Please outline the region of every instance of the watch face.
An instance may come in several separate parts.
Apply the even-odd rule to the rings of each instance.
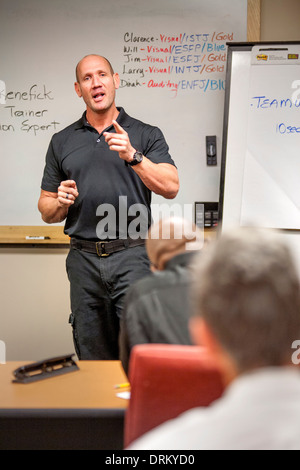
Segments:
[[[137,152],[134,154],[134,158],[137,162],[141,162],[143,159],[143,154],[141,152]]]
[[[129,163],[130,166],[134,166],[140,163],[141,161],[142,163],[143,158],[143,154],[141,152],[137,151],[133,156],[133,160],[130,162]]]

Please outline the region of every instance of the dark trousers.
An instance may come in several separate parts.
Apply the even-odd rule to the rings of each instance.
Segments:
[[[71,248],[66,261],[67,272],[70,283],[71,311],[70,322],[72,326],[74,343],[77,356],[81,360],[114,360],[119,359],[118,339],[119,335],[119,321],[121,317],[125,292],[134,282],[150,273],[150,265],[144,245],[126,249],[106,257],[98,257],[98,255]]]

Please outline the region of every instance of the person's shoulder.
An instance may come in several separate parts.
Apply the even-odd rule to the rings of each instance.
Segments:
[[[128,446],[127,450],[174,450],[178,449],[189,450],[203,448],[201,440],[205,438],[206,427],[209,423],[209,408],[204,408],[198,407],[185,411],[178,416],[164,422],[158,426],[152,429],[137,439]]]
[[[129,288],[126,295],[127,303],[135,302],[141,299],[146,296],[151,295],[155,291],[164,289],[168,280],[168,273],[165,271],[156,271],[148,275],[139,280],[135,281],[133,285]]]
[[[80,119],[70,124],[64,128],[54,134],[53,133],[52,139],[58,141],[65,141],[66,138],[76,130],[82,127],[82,118],[80,118]]]
[[[159,130],[159,128],[155,125],[148,123],[143,120],[136,117],[133,117],[126,112],[123,108],[120,108],[120,125],[131,127],[134,126],[141,129],[147,130],[150,132],[154,130]]]
[[[146,294],[150,292],[156,287],[160,285],[161,281],[161,272],[156,273],[155,271],[155,273],[151,273],[147,275],[141,279],[136,281],[135,282],[129,289],[128,294],[134,296],[135,298],[137,297],[141,297]]]
[[[180,290],[182,285],[184,287],[189,284],[188,269],[183,268],[179,270],[168,269],[160,271],[156,271],[137,281],[128,289],[126,296],[127,300],[127,304],[132,303],[139,301],[144,298],[151,296],[154,292],[158,295],[160,295],[160,292],[164,292],[167,288],[177,285]]]

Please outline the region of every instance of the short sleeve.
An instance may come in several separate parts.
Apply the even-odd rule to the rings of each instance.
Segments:
[[[152,127],[146,138],[144,131],[142,139],[144,146],[144,155],[154,163],[167,163],[176,166],[174,162],[169,153],[169,147],[161,130],[156,127]]]
[[[51,192],[56,192],[60,184],[65,178],[64,174],[60,167],[57,156],[55,153],[54,148],[53,137],[50,143],[46,156],[46,162],[45,166],[41,185],[41,189]]]

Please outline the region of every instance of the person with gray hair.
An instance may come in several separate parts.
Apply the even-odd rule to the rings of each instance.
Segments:
[[[218,360],[226,388],[224,395],[208,407],[193,409],[151,431],[132,444],[131,450],[145,449],[254,450],[300,450],[300,370],[292,361],[294,340],[300,339],[300,288],[299,277],[289,248],[284,244],[277,233],[252,228],[236,230],[233,234],[224,234],[198,258],[194,272],[193,300],[194,314],[190,321],[191,334],[195,343],[204,345],[214,358]]]
[[[188,324],[190,316],[189,296],[190,276],[190,268],[193,257],[203,246],[203,232],[190,222],[180,217],[162,218],[150,227],[146,241],[146,248],[153,274],[145,277],[133,284],[126,296],[120,326],[120,337],[119,341],[120,357],[124,371],[128,373],[131,350],[135,345],[149,343],[178,344],[188,345],[192,344]]]

